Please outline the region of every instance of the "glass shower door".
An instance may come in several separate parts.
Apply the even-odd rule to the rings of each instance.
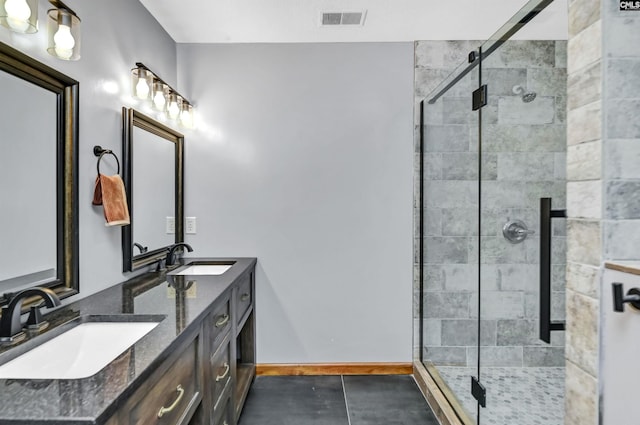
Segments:
[[[464,62],[422,101],[421,116],[422,141],[419,156],[421,162],[420,227],[421,231],[420,274],[422,284],[421,359],[430,374],[451,403],[465,425],[476,424],[477,403],[470,393],[470,377],[478,375],[478,305],[478,275],[477,252],[471,245],[477,244],[478,230],[478,113],[471,110],[470,94],[478,83],[478,67]],[[458,55],[457,64],[466,57],[471,47],[453,42],[442,42],[439,50],[432,47],[429,52],[438,51],[443,55]],[[424,73],[435,74],[434,69],[426,69]]]
[[[566,127],[565,123],[566,83],[566,41],[546,40],[513,40],[509,38],[517,26],[535,25],[541,14],[531,20],[533,7],[544,8],[548,2],[531,2],[490,40],[481,47],[481,86],[486,86],[487,104],[480,109],[480,231],[477,256],[480,265],[479,318],[481,338],[479,356],[481,382],[486,389],[487,407],[481,410],[479,423],[500,425],[525,424],[562,425],[564,412],[564,334],[561,323],[564,318],[565,220],[561,218],[566,198]],[[547,327],[550,331],[541,333]]]

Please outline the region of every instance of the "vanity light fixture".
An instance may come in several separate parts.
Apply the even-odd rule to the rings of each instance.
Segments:
[[[48,10],[48,45],[47,52],[60,59],[74,61],[80,59],[80,20],[75,12],[59,0],[48,0],[56,8]],[[18,33],[30,34],[38,31],[38,0],[0,0],[0,25]]]
[[[146,66],[139,61],[131,71],[132,94],[135,98],[150,101],[153,109],[165,113],[170,119],[179,121],[181,125],[187,128],[194,128],[194,109],[192,104]]]
[[[0,0],[0,24],[14,32],[27,34],[37,32],[38,28],[38,0]]]
[[[48,10],[48,30],[49,46],[47,50],[50,54],[60,59],[74,61],[80,59],[80,20],[75,12],[74,12],[62,2],[57,0],[48,0],[56,8]]]

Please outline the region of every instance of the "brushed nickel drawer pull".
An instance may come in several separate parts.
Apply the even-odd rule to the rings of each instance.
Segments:
[[[215,323],[215,327],[219,328],[223,326],[227,323],[229,322],[230,316],[227,314],[225,314],[221,316],[220,315],[217,321]]]
[[[176,391],[178,395],[176,399],[170,406],[165,408],[164,406],[160,408],[160,409],[157,416],[160,418],[166,413],[168,413],[175,409],[181,400],[185,392],[181,385],[177,385]]]
[[[216,378],[216,382],[218,382],[223,379],[225,379],[228,375],[230,370],[230,366],[228,362],[226,362],[224,363],[225,371],[222,375],[217,375]]]
[[[247,293],[243,293],[241,297],[241,301],[244,302],[248,300],[249,300],[250,296],[251,295]]]

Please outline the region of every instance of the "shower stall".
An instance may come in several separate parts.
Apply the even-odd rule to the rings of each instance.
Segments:
[[[418,234],[416,262],[420,311],[417,351],[421,362],[464,424],[500,425],[527,424],[562,425],[564,412],[564,292],[565,288],[566,114],[566,40],[514,40],[520,29],[544,20],[544,10],[552,1],[532,0],[486,42],[417,42],[416,47],[416,76],[419,105],[417,168],[420,182],[416,212]],[[449,74],[434,88],[431,80]]]

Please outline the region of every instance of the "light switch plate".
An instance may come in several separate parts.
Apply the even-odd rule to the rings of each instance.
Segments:
[[[166,234],[175,234],[175,218],[173,217],[166,217]]]
[[[196,234],[196,217],[186,217],[185,224],[185,230],[186,234]]]

